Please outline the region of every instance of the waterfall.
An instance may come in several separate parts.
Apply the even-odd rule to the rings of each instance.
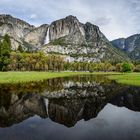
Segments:
[[[48,28],[45,40],[44,44],[48,44],[50,42],[49,33],[50,30],[49,27]]]

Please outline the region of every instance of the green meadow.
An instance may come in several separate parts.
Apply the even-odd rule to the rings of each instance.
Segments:
[[[34,82],[50,79],[52,78],[65,77],[77,75],[82,75],[87,74],[85,75],[89,74],[87,75],[92,74],[96,74],[94,75],[100,74],[104,75],[105,74],[109,75],[112,74],[118,74],[120,73],[107,72],[109,73],[101,72],[96,72],[92,73],[86,72],[0,72],[0,82],[1,84],[8,83],[14,84],[15,83],[24,83],[31,82],[36,81]]]
[[[109,72],[95,72],[91,73],[87,72],[0,72],[0,83],[3,84],[9,83],[13,84],[18,83],[23,83],[34,82],[41,81],[53,78],[64,77],[72,76],[77,75],[91,74],[98,75],[106,75],[109,79],[114,80],[118,83],[129,85],[131,85],[140,86],[140,73],[125,73]]]
[[[108,78],[114,80],[118,83],[127,85],[140,86],[140,73],[123,73],[125,74],[115,75],[109,75]]]

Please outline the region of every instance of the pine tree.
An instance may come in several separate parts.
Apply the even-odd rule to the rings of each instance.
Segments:
[[[3,39],[2,43],[0,43],[0,70],[2,71],[6,70],[7,65],[10,63],[10,59],[11,45],[10,37],[6,34]]]
[[[7,42],[9,48],[7,49],[11,50],[11,42],[10,38],[8,34],[6,34],[3,39],[3,40]]]
[[[21,45],[19,45],[17,50],[22,53],[23,51],[24,53],[24,51]]]

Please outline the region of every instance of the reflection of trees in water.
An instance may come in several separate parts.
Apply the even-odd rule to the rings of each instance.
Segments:
[[[123,107],[124,106],[129,109],[135,111],[140,111],[140,88],[138,87],[128,87],[127,90],[122,89],[124,90],[122,90],[116,95],[111,98],[110,103],[115,105],[119,107]]]
[[[62,78],[60,78],[50,79],[38,82],[23,83],[15,84],[0,84],[0,93],[15,93],[13,94],[25,93],[29,92],[30,93],[40,93],[46,90],[50,92],[55,91],[56,91],[64,89],[64,85],[70,81],[72,81],[74,83],[91,83],[95,81],[104,84],[102,83],[107,83],[105,84],[112,82],[105,77],[101,76],[92,76],[94,75],[88,76],[81,76],[79,75],[77,76]]]

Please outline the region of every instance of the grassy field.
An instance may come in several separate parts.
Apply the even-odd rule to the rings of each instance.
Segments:
[[[0,82],[1,84],[8,83],[14,84],[17,83],[23,83],[36,81],[40,81],[52,78],[63,77],[64,77],[83,74],[92,74],[88,72],[0,72]],[[114,74],[112,73],[107,73],[102,72],[98,73],[91,73],[94,74]]]
[[[77,73],[69,72],[62,72],[64,73],[60,72],[59,73],[57,72],[0,72],[0,83],[22,83],[35,81],[39,81],[52,78],[62,77],[69,76],[77,74]],[[83,74],[81,73],[79,73],[79,74]]]
[[[118,83],[125,84],[125,85],[129,85],[140,86],[140,73],[123,73],[125,74],[116,75],[112,75],[108,76],[108,78],[114,80]]]
[[[1,84],[8,83],[14,84],[17,83],[23,83],[36,81],[40,81],[52,78],[63,77],[71,76],[76,75],[89,74],[93,74],[97,75],[98,74],[107,75],[108,78],[113,80],[117,80],[115,81],[122,84],[133,85],[140,86],[140,73],[125,73],[125,74],[113,72],[96,72],[92,73],[86,72],[0,72],[0,82]]]

